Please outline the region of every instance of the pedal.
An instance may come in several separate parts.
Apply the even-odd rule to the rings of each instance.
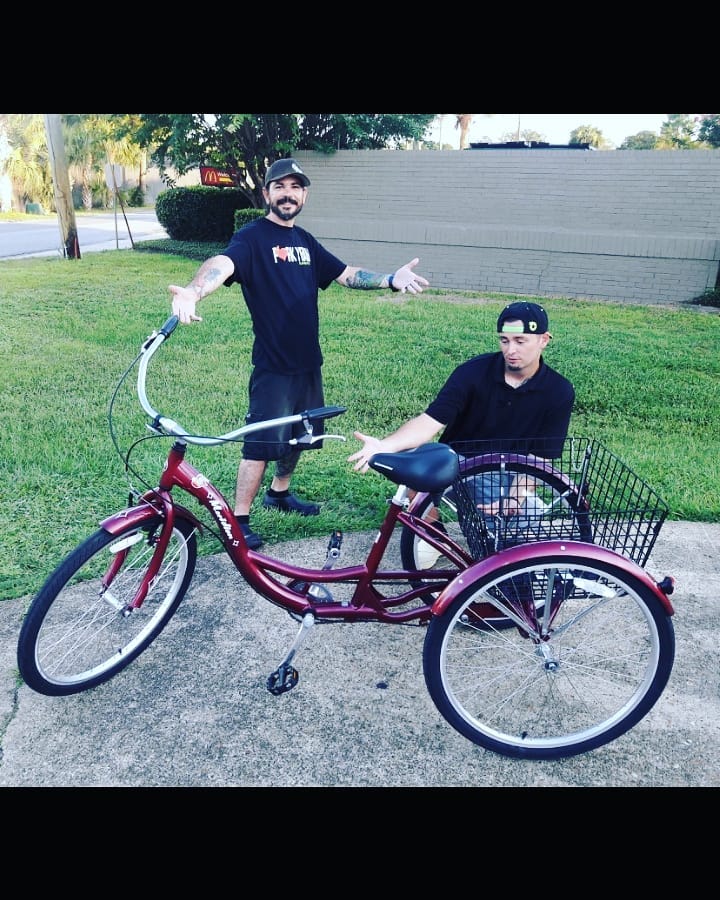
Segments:
[[[330,561],[330,565],[326,562],[324,568],[330,568],[335,560],[339,557],[343,539],[343,532],[339,529],[335,529],[332,533],[329,540],[327,548],[327,560]]]
[[[314,624],[314,616],[309,611],[303,617],[301,626],[292,646],[279,666],[268,678],[266,684],[270,693],[277,696],[290,690],[298,684],[299,675],[296,669],[290,664],[305,637]]]
[[[299,678],[299,673],[294,667],[283,664],[267,678],[267,688],[273,695],[278,696],[290,690],[297,685]]]

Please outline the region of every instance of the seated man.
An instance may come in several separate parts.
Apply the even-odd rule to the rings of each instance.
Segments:
[[[357,472],[367,472],[369,458],[378,452],[393,452],[410,449],[431,441],[442,431],[439,440],[466,455],[476,449],[486,449],[490,440],[494,449],[530,453],[546,458],[555,458],[561,455],[575,398],[575,391],[571,382],[545,363],[542,354],[552,337],[545,308],[535,303],[522,301],[509,304],[500,313],[497,322],[500,350],[471,357],[456,368],[424,412],[408,420],[388,436],[380,439],[355,431],[354,436],[364,445],[348,458]],[[532,493],[532,485],[526,478],[499,485],[498,476],[483,477],[483,485],[477,485],[476,502],[485,514],[496,515],[502,502],[502,515],[518,514],[526,496]]]

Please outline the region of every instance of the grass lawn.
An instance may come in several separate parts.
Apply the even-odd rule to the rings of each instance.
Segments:
[[[167,440],[146,440],[137,447],[128,473],[108,431],[108,406],[119,379],[135,357],[144,339],[170,315],[169,283],[186,284],[215,246],[176,247],[160,240],[128,249],[90,253],[80,260],[46,258],[0,261],[0,334],[5,352],[0,359],[0,463],[4,488],[0,516],[0,600],[35,592],[52,568],[108,514],[126,506],[129,486],[155,485]],[[720,522],[720,408],[716,397],[720,380],[720,315],[712,309],[639,306],[569,299],[539,299],[548,311],[553,335],[545,360],[572,380],[578,393],[570,433],[598,438],[649,483],[670,506],[670,519]],[[454,367],[470,355],[498,349],[494,320],[511,296],[429,290],[419,296],[353,291],[334,285],[320,295],[326,403],[348,407],[348,413],[329,422],[329,430],[347,435],[347,442],[327,441],[324,450],[307,454],[298,467],[293,489],[322,506],[321,515],[300,521],[260,509],[253,510],[253,525],[268,541],[374,529],[381,520],[390,484],[372,472],[360,477],[345,459],[359,446],[352,436],[353,429],[381,436],[424,409]],[[152,361],[147,394],[155,407],[195,432],[220,433],[235,429],[244,418],[252,339],[250,320],[238,287],[217,292],[201,304],[203,323],[179,328]],[[148,435],[135,392],[135,371],[115,398],[114,436],[123,454],[133,442]],[[190,459],[231,498],[240,447],[189,448]],[[212,540],[203,552],[217,552],[220,546]]]

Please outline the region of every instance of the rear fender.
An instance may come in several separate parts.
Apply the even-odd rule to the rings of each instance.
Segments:
[[[674,615],[674,610],[672,604],[657,582],[641,567],[629,558],[601,546],[577,541],[544,541],[525,543],[493,554],[475,563],[460,573],[440,594],[432,607],[432,615],[442,615],[462,591],[478,578],[499,572],[505,565],[528,562],[538,562],[544,557],[583,557],[589,564],[594,561],[605,562],[639,579],[655,594],[668,615]]]

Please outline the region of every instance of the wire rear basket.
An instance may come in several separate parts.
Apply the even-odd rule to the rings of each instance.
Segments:
[[[567,437],[562,445],[562,453],[551,459],[543,455],[543,447],[534,441],[532,452],[515,440],[513,451],[495,449],[499,442],[477,442],[463,450],[463,444],[454,445],[461,458],[461,470],[448,495],[457,507],[457,516],[472,555],[478,559],[498,550],[521,543],[549,540],[573,540],[596,544],[620,553],[644,567],[668,513],[668,506],[641,478],[599,441],[581,437]]]

